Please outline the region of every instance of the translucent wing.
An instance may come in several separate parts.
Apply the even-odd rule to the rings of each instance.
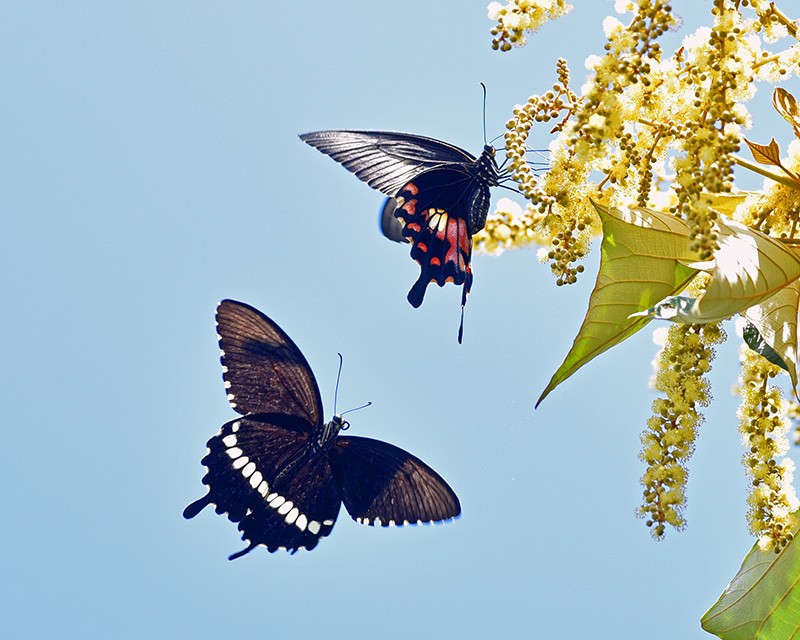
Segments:
[[[409,239],[403,235],[403,224],[395,215],[398,205],[397,200],[393,197],[387,197],[381,209],[379,220],[379,224],[382,234],[387,238],[395,242],[402,243],[410,243]]]
[[[341,484],[342,498],[347,510],[353,519],[365,524],[398,525],[422,522],[436,522],[454,518],[460,514],[460,504],[456,495],[446,482],[430,467],[414,456],[398,447],[381,441],[355,436],[339,436],[330,454],[334,471]]]
[[[240,414],[265,413],[282,413],[299,417],[308,422],[313,427],[322,424],[322,405],[318,386],[308,363],[294,342],[267,316],[247,304],[230,300],[223,300],[218,307],[216,315],[224,378],[231,406]]]
[[[248,546],[229,558],[238,558],[259,545],[264,545],[271,553],[280,548],[293,552],[300,548],[313,549],[321,538],[330,534],[341,505],[340,491],[327,457],[323,455],[309,455],[308,448],[310,425],[299,419],[283,415],[265,414],[258,416],[238,419],[225,424],[217,435],[208,441],[209,451],[202,461],[208,470],[202,481],[209,487],[206,495],[186,507],[183,514],[185,518],[193,518],[207,505],[214,504],[218,514],[226,513],[231,521],[236,522]]]
[[[477,159],[466,151],[444,142],[427,137],[404,133],[377,131],[329,130],[302,134],[298,136],[305,142],[331,157],[372,187],[391,197],[395,196],[401,187],[422,172],[430,169],[475,163]]]

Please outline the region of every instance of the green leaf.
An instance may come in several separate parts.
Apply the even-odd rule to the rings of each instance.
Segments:
[[[749,345],[768,359],[772,363],[782,367],[789,373],[793,388],[797,387],[798,380],[797,363],[798,332],[797,327],[798,308],[800,307],[800,280],[796,280],[758,305],[752,306],[742,314],[756,329],[765,344],[783,364],[770,357],[769,352]]]
[[[732,216],[737,206],[743,202],[753,192],[745,191],[738,191],[734,193],[703,194],[703,200],[708,202],[711,208],[728,216]]]
[[[719,247],[710,263],[696,263],[688,265],[700,269],[706,269],[710,265],[711,277],[705,292],[697,301],[694,322],[713,322],[729,317],[765,300],[800,277],[800,259],[797,254],[775,239],[732,220],[719,218]]]
[[[702,628],[724,640],[785,640],[800,638],[800,542],[795,528],[794,537],[779,554],[769,551],[762,551],[756,543],[746,557],[738,573],[726,588],[717,601],[705,614],[701,620]]]
[[[642,208],[624,210],[612,209],[593,203],[599,214],[603,225],[600,271],[589,301],[589,308],[570,351],[537,401],[536,406],[557,386],[590,360],[630,336],[648,323],[650,318],[630,318],[631,314],[651,306],[665,297],[683,289],[697,271],[685,264],[694,258],[689,251],[688,227],[685,222],[671,215]]]
[[[748,321],[743,330],[743,338],[748,347],[752,350],[761,355],[771,363],[787,371],[788,371],[788,365],[778,354],[774,349],[767,344],[755,325]]]

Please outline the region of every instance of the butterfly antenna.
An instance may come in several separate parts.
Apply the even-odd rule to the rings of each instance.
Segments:
[[[353,408],[343,412],[339,416],[343,416],[348,413],[349,413],[366,408],[372,405],[371,401],[365,404],[355,408]]]
[[[482,81],[480,84],[483,90],[483,129],[484,145],[488,144],[487,143],[486,124],[486,112],[487,90],[485,85]]]
[[[339,359],[339,363],[335,388],[334,399],[334,415],[338,415],[336,411],[338,396],[339,383],[340,381],[343,364],[343,358],[341,353],[337,353]]]

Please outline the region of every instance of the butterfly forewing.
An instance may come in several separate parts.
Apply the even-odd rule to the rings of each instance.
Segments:
[[[365,524],[398,525],[422,522],[436,522],[454,518],[460,514],[460,503],[455,493],[437,472],[413,455],[391,444],[373,439],[354,436],[340,436],[330,454],[335,474],[341,483],[342,499],[352,518]]]
[[[224,299],[217,308],[217,328],[222,355],[223,375],[232,407],[241,414],[258,413],[284,413],[305,418],[313,427],[322,423],[322,410],[319,389],[307,361],[295,344],[271,319],[249,305]]]
[[[261,543],[271,551],[281,548],[293,551],[299,548],[313,549],[321,537],[329,534],[336,519],[341,503],[340,491],[326,456],[310,456],[308,447],[310,426],[302,420],[281,414],[262,414],[228,422],[208,443],[209,451],[202,461],[208,470],[202,482],[209,486],[207,495],[188,506],[184,512],[185,517],[192,518],[207,505],[215,504],[217,513],[227,513],[230,520],[239,523],[242,539],[249,541],[249,547],[231,558],[238,557]]]
[[[301,134],[300,139],[331,157],[372,187],[389,196],[395,196],[401,187],[423,171],[446,166],[477,162],[476,158],[462,149],[441,141],[417,135],[395,132],[343,130],[330,130]]]

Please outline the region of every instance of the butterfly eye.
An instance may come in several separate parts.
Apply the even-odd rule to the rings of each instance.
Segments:
[[[345,431],[350,427],[350,423],[347,421],[343,421],[341,427],[340,426],[340,431]]]

